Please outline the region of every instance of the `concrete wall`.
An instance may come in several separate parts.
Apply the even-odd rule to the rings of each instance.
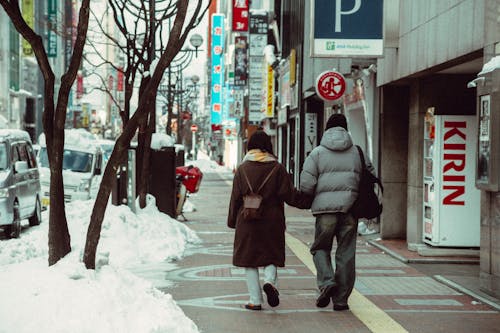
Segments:
[[[390,38],[386,48],[385,57],[379,60],[378,65],[380,70],[377,83],[381,85],[422,71],[466,55],[483,48],[485,42],[485,11],[486,6],[494,8],[496,0],[421,0],[417,1],[411,0],[402,0],[397,3],[400,7],[399,16],[399,36],[397,45],[395,45],[394,38]],[[386,24],[392,25],[384,29],[386,33],[394,30],[395,21],[389,18]],[[493,26],[495,21],[493,17],[486,19],[489,25]],[[396,15],[386,9],[385,14]],[[488,35],[488,39],[495,38]],[[491,9],[493,13],[497,10]]]
[[[380,134],[380,149],[381,153],[380,160],[380,175],[384,185],[384,209],[381,218],[380,232],[382,238],[405,238],[406,234],[406,224],[407,216],[406,212],[407,202],[407,185],[408,152],[409,132],[408,130],[409,88],[402,86],[386,86],[381,88],[381,127],[383,130]]]

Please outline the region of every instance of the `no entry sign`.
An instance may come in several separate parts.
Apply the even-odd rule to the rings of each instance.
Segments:
[[[196,124],[192,124],[190,128],[192,132],[197,132],[198,130],[198,126]]]
[[[325,71],[318,76],[316,82],[315,88],[317,93],[319,97],[326,101],[333,101],[339,99],[344,93],[346,88],[346,84],[345,79],[341,73],[334,71]]]

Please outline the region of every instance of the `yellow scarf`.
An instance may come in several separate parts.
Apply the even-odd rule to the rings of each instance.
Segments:
[[[259,149],[253,149],[248,151],[243,160],[245,161],[247,160],[251,161],[264,162],[276,161],[276,157],[268,152],[264,152]]]

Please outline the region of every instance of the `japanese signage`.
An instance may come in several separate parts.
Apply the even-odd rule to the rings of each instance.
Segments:
[[[324,56],[328,57],[335,56],[342,56],[346,57],[357,56],[370,56],[375,57],[383,55],[383,0],[312,0],[311,3],[314,17],[312,21],[312,33],[311,50],[312,56]]]
[[[328,101],[333,101],[339,99],[344,94],[346,87],[346,83],[344,78],[342,74],[338,72],[334,71],[325,71],[318,76],[315,87],[316,88],[316,92],[321,99]]]
[[[49,25],[47,33],[47,56],[51,58],[57,57],[57,36],[56,32],[57,22],[57,4],[56,0],[48,0],[47,6],[48,6],[47,10],[47,14],[48,24]]]
[[[56,0],[49,0],[47,3],[47,18],[49,22],[49,27],[47,33],[47,55],[49,58],[53,58],[57,57],[57,36],[56,32],[57,22],[57,4]]]
[[[478,181],[485,182],[489,181],[490,175],[490,169],[491,139],[490,107],[490,95],[484,95],[480,97],[479,114],[479,142],[478,165]]]
[[[266,14],[257,14],[251,13],[249,27],[249,80],[249,113],[248,118],[249,124],[257,124],[261,121],[266,100],[265,89],[262,88],[267,84],[266,82],[267,68],[264,62],[263,49],[267,44],[268,20]]]
[[[236,36],[235,39],[235,46],[234,77],[234,86],[245,86],[247,83],[247,37],[243,36]]]
[[[233,0],[232,24],[232,31],[248,31],[249,15],[249,5],[248,0]]]
[[[267,62],[265,67],[267,70],[265,76],[263,91],[264,101],[263,105],[264,117],[270,118],[274,117],[274,72],[271,66]]]
[[[222,121],[222,91],[224,76],[223,48],[224,42],[223,34],[224,26],[224,15],[218,14],[212,14],[211,41],[212,41],[211,50],[212,55],[211,74],[211,124],[220,124]]]
[[[124,78],[123,67],[119,67],[118,69],[117,76],[117,91],[123,91],[124,89]]]
[[[34,27],[34,5],[33,0],[23,0],[21,5],[22,7],[22,15],[28,26],[33,29]],[[33,56],[33,50],[31,46],[28,42],[28,41],[23,38],[22,43],[23,56]]]

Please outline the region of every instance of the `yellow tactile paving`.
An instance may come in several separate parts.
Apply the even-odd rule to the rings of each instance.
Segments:
[[[349,299],[349,305],[351,312],[373,332],[376,333],[388,333],[386,332],[396,333],[409,332],[368,299],[362,295],[355,289],[354,289]],[[299,240],[287,233],[286,234],[286,243],[288,246],[294,253],[315,275],[316,271],[311,255],[307,246]]]

